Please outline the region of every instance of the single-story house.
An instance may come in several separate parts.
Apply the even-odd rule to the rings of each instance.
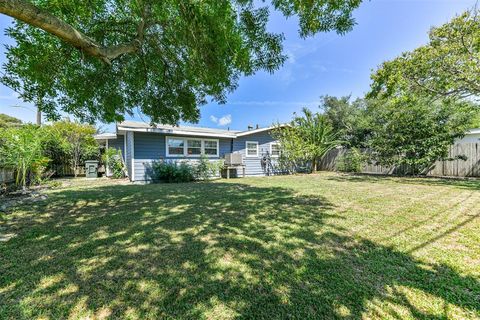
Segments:
[[[457,144],[462,143],[479,143],[480,141],[480,128],[475,128],[469,130],[462,139],[458,139],[456,142]]]
[[[226,154],[240,154],[245,168],[245,175],[250,176],[271,175],[277,173],[277,160],[280,153],[279,144],[272,135],[273,127],[261,128],[253,128],[243,131],[226,130],[220,129],[197,127],[160,125],[152,126],[146,123],[133,121],[125,121],[117,124],[115,133],[99,134],[94,137],[106,147],[120,150],[127,169],[129,180],[137,182],[145,182],[153,180],[152,164],[156,161],[198,161],[202,154],[213,161],[225,158]],[[243,169],[239,166],[238,175],[242,174]]]

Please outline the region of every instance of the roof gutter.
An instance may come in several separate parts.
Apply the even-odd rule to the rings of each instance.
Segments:
[[[273,126],[251,130],[241,132],[236,134],[236,138],[237,137],[245,136],[261,132],[272,130],[278,127],[283,127],[290,126],[287,124],[281,124],[278,126]]]
[[[230,134],[223,134],[211,133],[199,132],[179,130],[171,129],[149,128],[134,128],[122,126],[117,126],[117,130],[129,131],[136,132],[147,132],[160,133],[178,135],[190,136],[207,137],[212,137],[231,138],[235,138],[236,136],[234,133]]]

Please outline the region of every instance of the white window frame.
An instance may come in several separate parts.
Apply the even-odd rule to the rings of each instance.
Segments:
[[[207,139],[195,137],[170,136],[165,136],[165,147],[166,157],[174,158],[175,157],[195,158],[199,158],[203,155],[209,158],[215,158],[219,157],[219,139]],[[169,139],[183,140],[183,154],[170,154],[168,144]],[[187,140],[201,140],[201,154],[197,155],[188,155],[188,144]],[[216,154],[212,155],[208,154],[207,156],[205,153],[205,141],[212,141],[216,143]]]
[[[182,137],[166,136],[165,142],[166,154],[167,157],[181,157],[185,155],[186,153],[186,139]],[[170,154],[169,151],[169,147],[168,143],[169,139],[183,140],[183,154]]]
[[[202,155],[204,155],[208,157],[219,157],[219,139],[202,139]],[[216,154],[213,155],[209,154],[205,154],[205,141],[215,142],[216,144]]]
[[[203,149],[204,144],[203,139],[195,138],[190,138],[190,137],[184,139],[184,145],[185,147],[184,152],[185,156],[190,157],[200,157],[203,153],[204,147]],[[191,141],[200,141],[200,154],[188,154],[188,143],[189,139]],[[193,148],[197,148],[199,147],[195,147]]]
[[[280,146],[281,146],[279,142],[271,142],[270,145],[270,156],[274,158],[277,158],[281,155],[273,155],[273,145],[278,145],[279,147],[279,149],[281,149]],[[281,153],[281,150],[278,151]]]
[[[254,158],[258,158],[259,154],[259,145],[258,141],[245,141],[245,157]],[[256,154],[254,155],[249,155],[248,152],[248,144],[255,144],[256,146]]]

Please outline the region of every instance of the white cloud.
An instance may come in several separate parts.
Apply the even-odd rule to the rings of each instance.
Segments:
[[[232,116],[229,114],[224,116],[219,119],[218,120],[218,125],[220,126],[224,126],[230,124],[232,121]]]
[[[211,114],[210,119],[211,121],[215,123],[219,122],[218,121],[218,118],[212,115]]]

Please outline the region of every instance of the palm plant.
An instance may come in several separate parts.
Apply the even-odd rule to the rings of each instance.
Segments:
[[[28,125],[20,128],[10,128],[2,130],[0,136],[0,166],[3,167],[13,169],[15,173],[16,184],[22,186],[24,190],[27,185],[27,176],[39,175],[48,161],[43,155],[42,150],[42,135],[39,128],[32,125]]]
[[[337,135],[334,131],[333,127],[325,116],[321,114],[312,112],[306,108],[302,108],[302,116],[295,116],[288,126],[276,129],[276,136],[279,140],[282,146],[282,150],[292,161],[301,160],[305,160],[311,163],[311,168],[312,172],[316,172],[318,163],[328,152],[343,142],[337,139]]]

